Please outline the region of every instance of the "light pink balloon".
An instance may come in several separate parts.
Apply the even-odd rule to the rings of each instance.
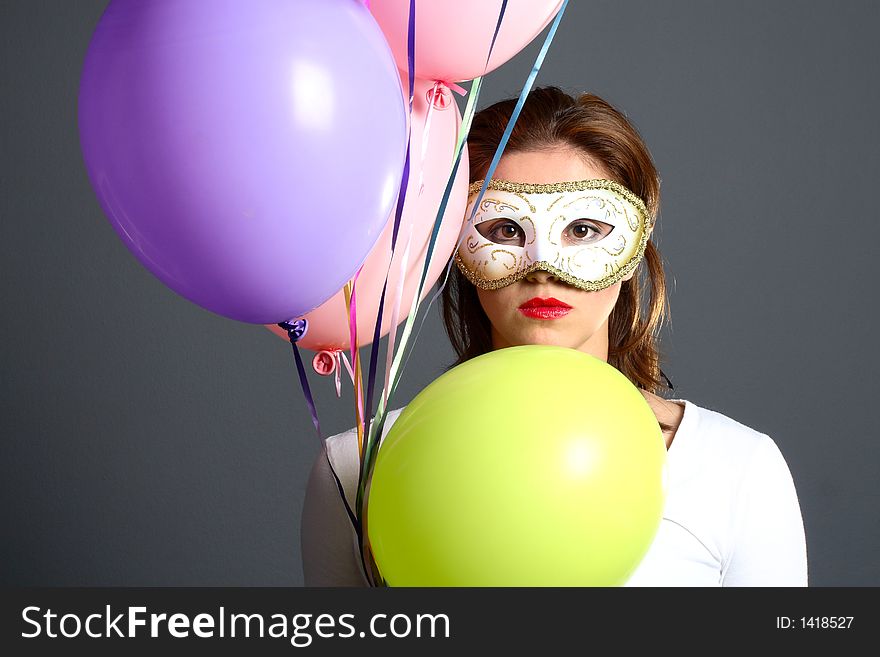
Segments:
[[[485,66],[503,0],[435,0],[416,2],[415,41],[415,75],[419,78],[452,82],[473,79],[495,69],[512,58],[538,35],[555,18],[563,0],[509,0],[488,66]],[[370,10],[382,29],[400,69],[407,70],[407,45],[409,0],[371,0]]]
[[[423,167],[422,162],[423,138],[434,81],[418,80],[414,84],[413,125],[411,134],[410,171],[400,228],[387,288],[381,335],[386,335],[391,329],[392,309],[401,274],[405,280],[398,319],[399,324],[407,318],[423,269],[428,243],[452,166],[461,117],[457,105],[448,88],[441,87],[432,112]],[[394,219],[393,213],[377,243],[368,256],[357,281],[356,296],[359,347],[371,343],[382,290],[391,257],[391,245]],[[469,169],[467,150],[465,146],[441,225],[422,296],[423,300],[444,270],[458,239],[466,207]],[[308,330],[296,345],[315,351],[349,349],[349,324],[346,312],[344,292],[340,290],[334,297],[304,316],[308,321]],[[411,225],[412,236],[406,272],[400,271]],[[266,327],[287,340],[287,333],[275,325]],[[333,236],[328,234],[322,248],[333,249]],[[424,188],[419,195],[420,171]],[[339,188],[338,193],[345,194],[345,188]]]

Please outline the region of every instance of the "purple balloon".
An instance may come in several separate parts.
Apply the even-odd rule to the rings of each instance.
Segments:
[[[104,211],[126,246],[153,274],[182,296],[222,316],[257,324],[276,323],[300,316],[328,300],[352,277],[378,239],[397,199],[406,145],[406,112],[398,74],[389,46],[367,8],[355,0],[112,0],[97,26],[85,60],[79,94],[79,129],[87,171]]]

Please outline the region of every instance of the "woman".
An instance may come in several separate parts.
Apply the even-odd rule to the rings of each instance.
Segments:
[[[664,275],[659,255],[650,237],[659,206],[659,177],[646,146],[626,118],[602,99],[586,93],[575,99],[554,87],[535,89],[529,96],[459,251],[443,300],[444,323],[458,357],[456,365],[491,350],[526,344],[549,344],[581,350],[615,366],[639,388],[658,419],[668,450],[669,478],[666,505],[657,536],[627,586],[807,586],[806,546],[799,504],[788,467],[772,439],[721,414],[682,399],[665,399],[655,394],[663,389],[656,335],[666,311]],[[353,430],[328,439],[313,468],[307,488],[302,520],[302,553],[306,586],[366,586],[357,541],[328,464],[328,455],[353,508],[358,476],[357,438]],[[511,98],[476,114],[468,139],[472,183],[469,214],[515,103]],[[385,432],[399,413],[390,412]]]

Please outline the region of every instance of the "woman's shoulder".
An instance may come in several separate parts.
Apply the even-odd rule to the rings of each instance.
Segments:
[[[676,439],[677,443],[671,452],[681,460],[692,460],[708,473],[714,471],[737,472],[741,475],[768,462],[779,464],[784,463],[784,459],[775,440],[767,433],[746,424],[720,411],[684,399],[678,401],[684,403],[684,413]]]
[[[685,405],[685,413],[692,409],[695,422],[702,435],[709,439],[716,439],[720,441],[733,441],[741,445],[754,446],[770,439],[768,434],[744,423],[722,412],[689,400],[681,400]]]

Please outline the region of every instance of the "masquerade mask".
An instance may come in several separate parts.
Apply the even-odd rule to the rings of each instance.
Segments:
[[[458,267],[471,283],[483,289],[496,289],[516,282],[535,270],[546,270],[562,280],[583,290],[599,290],[610,286],[633,271],[644,254],[651,222],[643,202],[629,190],[616,182],[600,179],[544,184],[518,183],[495,179],[490,182],[471,223],[466,223],[463,229],[464,239],[455,256]],[[476,181],[469,186],[470,199],[466,216],[470,217],[483,181]]]

